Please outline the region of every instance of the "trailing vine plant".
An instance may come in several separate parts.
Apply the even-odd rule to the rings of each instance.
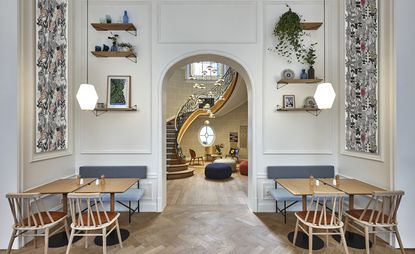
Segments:
[[[279,19],[274,28],[273,34],[277,39],[277,44],[275,48],[277,54],[288,59],[286,60],[290,63],[292,62],[292,58],[293,52],[300,63],[303,58],[306,51],[303,42],[304,42],[303,37],[305,34],[302,27],[301,22],[301,17],[297,13],[292,11],[289,5],[287,5],[288,11],[281,15]]]

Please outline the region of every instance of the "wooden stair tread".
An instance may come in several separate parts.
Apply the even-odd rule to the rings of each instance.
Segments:
[[[194,172],[194,169],[186,169],[188,170],[179,171],[167,172],[168,175],[174,175],[186,173]]]

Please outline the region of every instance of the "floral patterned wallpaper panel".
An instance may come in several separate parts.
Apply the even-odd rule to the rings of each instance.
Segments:
[[[35,149],[36,153],[50,152],[68,149],[68,113],[67,104],[68,100],[67,65],[67,9],[68,5],[67,0],[37,0],[36,3],[36,114]]]
[[[378,41],[378,7],[377,0],[346,0],[345,17],[345,27],[346,31],[345,44],[345,129],[346,135],[345,149],[349,151],[374,154],[378,154],[379,149],[378,144]]]

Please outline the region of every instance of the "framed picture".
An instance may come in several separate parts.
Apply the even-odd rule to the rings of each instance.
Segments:
[[[108,81],[107,79],[108,84],[107,91],[107,108],[129,108],[130,106],[130,92],[131,80],[131,76],[108,76]]]
[[[295,95],[283,95],[283,107],[286,108],[295,108]]]

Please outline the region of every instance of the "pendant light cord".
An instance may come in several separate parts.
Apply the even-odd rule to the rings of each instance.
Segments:
[[[89,34],[88,29],[89,31],[89,23],[88,25],[89,19],[89,0],[86,0],[86,14],[87,12],[86,19],[86,24],[87,22],[86,29],[87,27],[86,34],[86,83],[89,84],[89,55],[88,50]]]
[[[323,3],[323,38],[324,42],[323,53],[323,68],[324,82],[326,82],[326,0],[324,0]]]

